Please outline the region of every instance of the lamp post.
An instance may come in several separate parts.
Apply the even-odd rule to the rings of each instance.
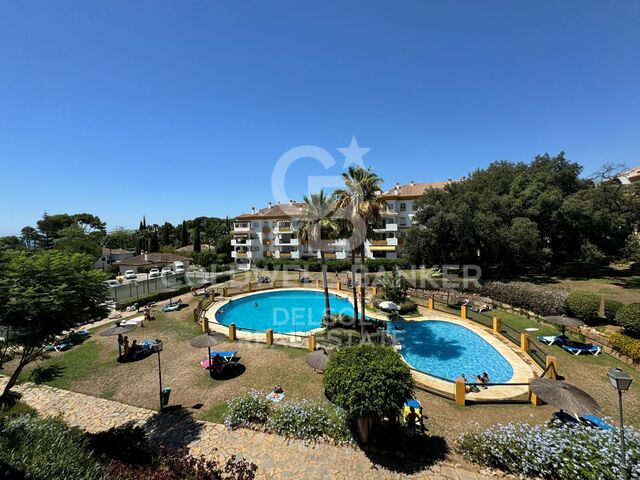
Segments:
[[[156,339],[156,347],[158,362],[158,367],[159,387],[160,409],[161,413],[163,410],[162,387],[161,361],[160,353],[163,349],[163,343],[160,339]]]
[[[625,480],[629,479],[629,471],[626,462],[625,441],[624,437],[623,408],[622,393],[628,390],[632,382],[632,377],[620,368],[616,367],[608,371],[607,375],[611,383],[618,393],[619,399],[620,427],[621,464],[622,478]]]

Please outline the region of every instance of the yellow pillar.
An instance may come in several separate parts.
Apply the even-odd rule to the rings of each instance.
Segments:
[[[203,333],[207,333],[209,330],[209,323],[208,319],[205,314],[205,316],[203,316],[202,325],[202,327]]]
[[[378,293],[378,288],[379,287],[375,286],[371,288],[373,289],[372,293],[375,297]]]
[[[227,297],[227,293],[228,293],[227,287],[223,287],[223,297]]]
[[[314,334],[310,334],[308,338],[308,350],[311,352],[315,351],[316,342],[315,341],[315,336]]]
[[[532,391],[530,387],[529,388],[530,400],[533,405],[536,406],[540,406],[544,404],[544,402]],[[531,378],[530,383],[532,379]]]
[[[558,361],[556,357],[554,356],[547,356],[546,359],[546,366],[548,367],[551,365],[547,372],[547,376],[550,378],[556,379],[557,378],[558,366]]]
[[[318,278],[315,282],[316,288],[320,288],[320,281]]]
[[[234,323],[230,323],[228,329],[229,329],[228,336],[230,341],[234,341],[237,339],[236,332],[236,326]]]
[[[466,406],[466,382],[460,377],[455,380],[455,388],[454,392],[455,396],[455,403],[462,406]]]
[[[529,334],[525,332],[521,332],[520,339],[520,347],[521,351],[526,352],[528,352],[529,348]]]
[[[501,330],[501,322],[500,318],[496,317],[493,317],[493,332],[499,334],[500,334]]]
[[[266,332],[266,342],[267,346],[271,346],[273,343],[273,330],[271,329],[267,329]]]
[[[250,281],[248,284],[247,291],[250,292],[252,291],[252,285]]]
[[[341,291],[341,283],[338,279],[337,284],[337,290],[340,291]]]
[[[434,299],[432,298],[428,298],[428,309],[433,310],[434,308]]]
[[[461,318],[463,319],[467,319],[467,307],[466,305],[462,305],[461,307],[460,314]]]

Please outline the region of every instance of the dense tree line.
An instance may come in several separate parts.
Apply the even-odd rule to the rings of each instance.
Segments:
[[[96,258],[101,252],[102,247],[135,250],[137,254],[142,251],[155,252],[171,252],[182,246],[193,245],[195,255],[200,255],[205,264],[226,263],[230,262],[230,238],[231,223],[228,218],[200,217],[190,220],[186,220],[175,226],[168,222],[161,224],[147,224],[146,218],[142,219],[137,230],[118,227],[108,233],[105,223],[97,216],[88,213],[72,214],[56,214],[52,215],[45,213],[35,226],[27,226],[22,229],[20,236],[12,236],[0,237],[0,249],[61,250],[70,253],[84,253]],[[200,252],[203,244],[215,246],[215,252]]]
[[[582,166],[566,159],[563,152],[556,156],[538,156],[530,163],[495,162],[485,169],[476,170],[465,180],[449,184],[443,189],[429,189],[416,203],[415,226],[408,232],[404,247],[405,254],[414,264],[471,263],[502,272],[540,271],[567,262],[604,263],[637,254],[637,237],[633,230],[640,220],[640,189],[638,185],[621,185],[581,178]]]

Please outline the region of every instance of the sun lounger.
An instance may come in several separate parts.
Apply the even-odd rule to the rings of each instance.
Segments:
[[[601,347],[593,344],[586,344],[578,342],[569,342],[561,347],[566,351],[574,355],[579,355],[583,353],[589,353],[595,356],[601,353]]]
[[[608,431],[613,430],[613,427],[601,418],[595,415],[587,415],[579,418],[589,424],[599,429]]]
[[[69,349],[72,345],[72,343],[67,341],[55,341],[57,342],[50,343],[44,346],[45,351],[54,351],[58,352],[63,351]]]
[[[553,419],[561,422],[567,424],[582,424],[596,428],[604,430],[611,430],[614,428],[602,419],[596,415],[575,416],[563,411],[558,412],[554,412],[552,415]]]
[[[223,351],[219,352],[211,352],[211,355],[209,359],[204,359],[200,364],[202,368],[208,369],[212,369],[218,373],[220,373],[228,364],[233,364],[233,360],[237,353],[237,351]],[[217,356],[215,355],[219,355],[222,360],[219,364],[214,364],[212,360]]]
[[[160,309],[160,311],[164,313],[169,312],[173,312],[178,310],[182,307],[183,303],[174,303],[172,304],[167,304],[163,305]]]
[[[539,336],[538,339],[541,342],[548,345],[552,345],[556,344],[560,345],[564,345],[570,339],[565,335],[556,335],[554,336]]]

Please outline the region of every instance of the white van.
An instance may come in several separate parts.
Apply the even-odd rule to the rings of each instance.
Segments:
[[[183,262],[179,261],[175,261],[177,262],[174,262],[174,270],[176,274],[185,273],[185,268]]]

